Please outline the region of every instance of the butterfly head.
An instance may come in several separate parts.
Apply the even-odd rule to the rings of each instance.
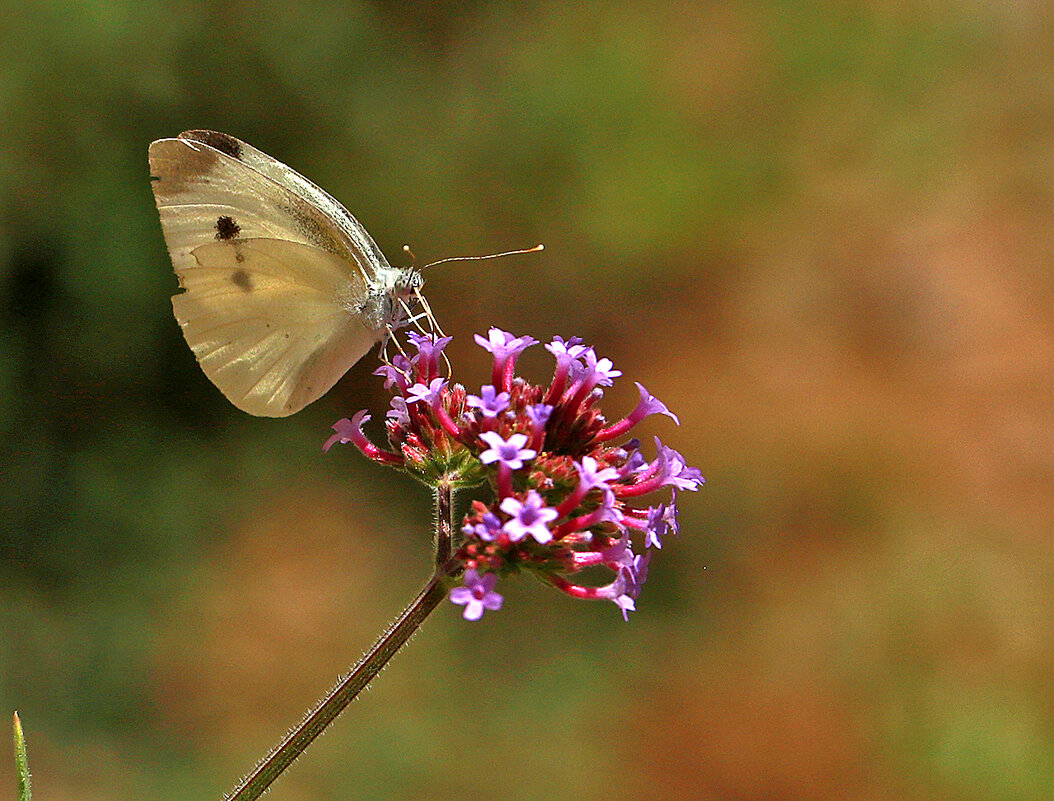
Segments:
[[[401,297],[408,297],[417,293],[424,284],[424,278],[420,271],[411,268],[400,270],[393,281],[393,291]]]

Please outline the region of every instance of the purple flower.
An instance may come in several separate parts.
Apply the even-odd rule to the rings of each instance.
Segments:
[[[506,522],[503,527],[512,542],[518,542],[530,534],[539,544],[545,544],[553,538],[546,524],[555,520],[559,515],[556,509],[546,507],[544,499],[535,491],[531,489],[524,503],[513,497],[507,497],[500,503],[500,509],[510,515],[512,519]]]
[[[663,445],[657,436],[655,437],[658,453],[657,458],[642,471],[638,473],[636,483],[629,485],[620,485],[616,488],[620,498],[632,497],[649,493],[667,485],[675,488],[696,491],[705,481],[698,469],[688,466],[680,453],[673,449]]]
[[[649,552],[643,555],[635,555],[631,565],[623,566],[619,573],[626,580],[625,593],[635,600],[639,596],[641,589],[647,578],[652,553]]]
[[[494,327],[489,329],[487,339],[477,334],[473,338],[483,348],[493,354],[496,362],[504,363],[511,357],[516,358],[528,347],[538,342],[530,336],[515,337],[511,334]]]
[[[527,406],[525,411],[532,423],[532,429],[536,431],[544,428],[550,419],[554,406],[542,403]]]
[[[584,496],[589,490],[599,487],[608,490],[608,482],[619,478],[619,471],[614,468],[608,467],[598,471],[596,459],[590,456],[583,456],[581,463],[573,463],[579,475],[579,486],[576,494],[580,493]]]
[[[555,336],[552,342],[546,345],[545,348],[556,357],[557,361],[565,360],[569,361],[581,358],[589,348],[582,344],[582,339],[578,337],[573,337],[565,341],[561,336]]]
[[[591,347],[585,353],[585,370],[580,378],[593,386],[609,386],[613,385],[613,379],[622,375],[621,371],[613,369],[613,362],[607,358],[597,360],[595,352]]]
[[[665,404],[653,396],[640,383],[635,382],[640,394],[640,399],[638,405],[631,414],[622,420],[604,429],[597,434],[597,439],[601,441],[607,441],[624,434],[646,417],[653,414],[664,414],[670,417],[679,425],[679,418],[667,408]]]
[[[416,383],[407,390],[407,397],[406,402],[409,404],[424,400],[429,405],[434,404],[438,398],[440,393],[444,388],[447,380],[441,377],[438,377],[431,380],[427,386],[422,383]]]
[[[480,619],[486,609],[495,611],[501,608],[503,600],[503,596],[493,591],[498,577],[493,572],[480,577],[476,569],[468,568],[464,574],[464,586],[452,589],[450,593],[450,599],[453,603],[466,606],[463,615],[464,619],[474,621]]]
[[[669,526],[666,516],[667,509],[666,504],[659,504],[658,506],[649,508],[647,518],[644,529],[645,535],[645,547],[655,547],[660,550],[662,546],[661,537],[665,536]]]
[[[395,354],[391,364],[383,364],[372,372],[385,378],[384,388],[390,390],[393,385],[399,385],[400,391],[404,390],[415,367],[415,363],[401,354]]]
[[[679,530],[678,511],[676,507],[676,500],[677,492],[675,488],[671,488],[671,497],[670,501],[666,506],[663,516],[663,521],[668,525],[668,531],[675,535],[679,535]]]
[[[628,622],[628,612],[636,611],[635,600],[639,595],[640,585],[635,575],[635,568],[633,563],[620,568],[619,572],[611,584],[593,589],[589,595],[594,598],[610,600],[618,606],[623,616],[624,620]],[[640,557],[634,557],[634,562]]]
[[[493,385],[486,385],[481,388],[481,396],[468,395],[466,399],[466,406],[480,409],[484,417],[495,418],[509,407],[510,394],[506,392],[498,393]]]
[[[413,331],[409,331],[407,336],[411,342],[417,349],[421,357],[430,360],[438,356],[438,355],[453,338],[449,336],[441,337],[437,337],[433,334],[423,334]]]
[[[604,563],[619,567],[632,565],[634,557],[631,547],[631,542],[628,532],[624,530],[619,539],[606,548],[601,550],[601,556]]]
[[[398,395],[394,395],[391,401],[391,408],[386,412],[386,417],[393,420],[400,425],[408,425],[410,421],[406,399]]]
[[[424,365],[423,373],[426,378],[434,376],[438,371],[438,357],[447,344],[451,341],[453,337],[437,337],[433,334],[423,334],[412,331],[406,334],[410,341],[418,350],[418,364]]]
[[[604,492],[604,499],[602,503],[590,516],[593,520],[589,525],[594,525],[604,522],[611,522],[617,524],[621,524],[623,520],[623,514],[618,507],[616,497],[613,491],[609,488],[605,487]]]
[[[628,623],[628,612],[632,611],[636,611],[634,599],[629,596],[629,595],[623,594],[613,598],[614,603],[618,606],[622,613],[624,620]]]
[[[699,469],[687,465],[685,459],[678,451],[662,444],[658,437],[656,437],[656,446],[663,465],[660,470],[665,476],[663,483],[683,490],[697,491],[705,481]]]
[[[519,433],[514,433],[506,441],[497,432],[483,432],[479,437],[490,447],[479,455],[479,459],[485,464],[498,462],[513,470],[517,470],[523,467],[523,461],[533,459],[536,455],[536,451],[525,447],[528,439],[526,435]]]
[[[663,414],[669,416],[679,426],[679,419],[676,414],[670,411],[666,405],[648,392],[643,385],[638,382],[634,382],[639,390],[640,398],[638,406],[630,416],[635,422],[647,416],[654,414]]]
[[[482,517],[481,522],[474,525],[465,525],[461,530],[468,536],[475,536],[484,541],[494,541],[502,530],[502,522],[495,513],[487,511]]]
[[[625,462],[619,470],[620,477],[627,478],[642,471],[647,467],[647,463],[643,455],[640,450],[640,443],[639,439],[634,438],[620,448],[619,450],[627,454]]]
[[[326,440],[323,446],[323,451],[326,452],[336,443],[347,444],[353,441],[362,424],[372,418],[364,409],[356,415],[357,423],[347,418],[342,418],[332,425],[332,429],[336,432]]]
[[[403,460],[398,454],[380,449],[371,442],[362,431],[362,426],[372,418],[366,410],[360,410],[350,420],[343,418],[335,423],[332,427],[336,433],[327,439],[323,446],[323,450],[327,451],[338,442],[343,444],[352,443],[369,458],[387,465],[401,464]]]
[[[462,537],[444,571],[464,570],[464,580],[450,595],[471,621],[504,603],[495,590],[497,577],[528,570],[554,588],[576,599],[610,601],[628,620],[647,577],[650,559],[678,530],[676,499],[681,490],[697,490],[704,481],[699,470],[687,465],[683,456],[656,438],[656,455],[645,458],[639,440],[625,433],[650,415],[665,415],[679,422],[667,406],[637,382],[639,400],[629,414],[611,419],[601,412],[604,390],[622,373],[578,338],[555,337],[544,347],[556,360],[550,384],[537,384],[516,375],[517,358],[537,340],[492,328],[474,339],[493,356],[491,379],[473,396],[454,380],[443,352],[450,338],[407,332],[412,360],[401,352],[378,371],[393,396],[386,417],[387,449],[372,446],[361,427],[369,417],[363,412],[335,424],[325,447],[350,442],[379,464],[396,466],[435,487],[490,487],[493,496],[474,500],[461,521]],[[648,503],[635,500],[655,493]]]

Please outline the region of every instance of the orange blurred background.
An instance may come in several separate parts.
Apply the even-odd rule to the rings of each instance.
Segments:
[[[0,114],[0,511],[0,710],[20,710],[39,799],[220,798],[407,604],[429,573],[431,501],[425,488],[343,449],[320,453],[332,421],[366,407],[381,417],[386,397],[368,356],[324,399],[285,421],[241,415],[202,376],[171,315],[172,274],[148,184],[148,142],[194,127],[228,131],[286,162],[344,201],[395,263],[408,241],[421,261],[546,243],[544,254],[436,267],[425,293],[448,334],[455,379],[476,390],[491,364],[471,338],[491,325],[537,337],[581,335],[626,374],[604,399],[610,418],[632,409],[637,379],[681,416],[681,428],[651,417],[646,426],[703,470],[708,485],[680,498],[682,533],[663,547],[629,625],[612,606],[574,602],[525,577],[504,583],[505,608],[472,626],[447,603],[350,709],[274,787],[273,799],[714,799],[1045,799],[1054,780],[1054,233],[1054,16],[1039,2],[476,3],[98,2],[0,3]],[[544,382],[551,364],[539,347],[523,357],[521,372]],[[15,798],[13,760],[0,758],[0,792]]]

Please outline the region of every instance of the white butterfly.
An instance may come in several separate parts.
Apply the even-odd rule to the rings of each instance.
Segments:
[[[172,297],[175,317],[206,375],[237,408],[257,416],[282,417],[295,413],[324,394],[376,343],[405,321],[411,295],[422,301],[419,290],[424,281],[416,269],[392,267],[362,225],[333,197],[290,168],[232,136],[213,131],[195,130],[153,142],[149,149],[150,172],[165,239],[183,292]]]

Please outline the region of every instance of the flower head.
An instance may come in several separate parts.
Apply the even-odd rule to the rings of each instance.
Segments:
[[[609,424],[599,409],[603,389],[622,373],[578,338],[555,338],[546,347],[557,362],[549,386],[533,384],[514,374],[516,359],[535,339],[494,329],[475,340],[495,357],[493,380],[474,395],[439,374],[439,355],[449,339],[414,334],[410,339],[418,354],[411,360],[399,357],[379,372],[393,396],[385,421],[391,451],[372,445],[361,429],[369,417],[364,411],[337,423],[325,446],[351,442],[375,462],[403,468],[432,486],[470,487],[488,484],[494,495],[488,500],[474,500],[462,521],[453,564],[464,568],[463,585],[451,591],[451,600],[465,607],[465,619],[477,620],[486,609],[499,609],[502,599],[493,589],[498,579],[526,569],[570,597],[611,601],[625,617],[635,609],[654,552],[663,547],[667,533],[678,533],[676,495],[679,490],[697,490],[703,483],[702,474],[679,453],[656,438],[654,458],[646,457],[638,439],[611,444],[651,414],[678,418],[638,383],[639,401],[631,413]],[[609,571],[610,583],[599,585],[578,575],[591,567]],[[648,504],[635,499],[655,493],[668,495]]]

